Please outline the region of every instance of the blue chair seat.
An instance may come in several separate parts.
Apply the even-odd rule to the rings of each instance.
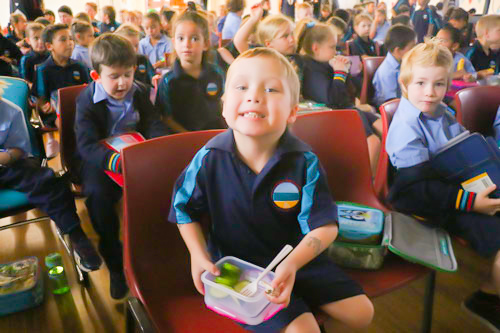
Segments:
[[[23,207],[29,205],[28,198],[24,193],[12,190],[6,189],[0,189],[0,212],[7,210],[11,210]]]

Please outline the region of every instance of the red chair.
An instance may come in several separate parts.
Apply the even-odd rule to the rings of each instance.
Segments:
[[[472,132],[478,132],[486,136],[490,136],[494,135],[492,125],[493,125],[497,110],[500,104],[500,86],[479,86],[464,89],[457,92],[454,98],[457,106],[457,121],[461,123],[465,128]]]
[[[400,99],[395,99],[386,102],[380,106],[379,110],[381,115],[383,131],[382,136],[382,145],[379,157],[374,183],[375,192],[377,196],[381,201],[385,202],[389,192],[388,182],[389,162],[389,158],[387,153],[385,149],[387,134],[389,129],[390,124],[397,109],[399,105]]]
[[[299,116],[292,129],[297,136],[312,146],[323,166],[328,177],[328,181],[334,200],[357,202],[388,212],[388,208],[381,203],[374,191],[367,147],[366,140],[361,120],[355,110],[337,110],[335,111],[323,111]],[[381,270],[376,271],[346,270],[356,281],[360,282],[369,297],[381,296],[406,285],[410,282],[427,275],[429,276],[426,292],[424,308],[423,331],[430,332],[435,281],[435,272],[420,265],[411,263],[393,255],[388,255]]]
[[[362,61],[363,63],[363,79],[361,91],[360,96],[360,103],[365,104],[369,103],[373,97],[374,93],[374,88],[372,82],[374,76],[377,69],[386,57],[363,57]]]

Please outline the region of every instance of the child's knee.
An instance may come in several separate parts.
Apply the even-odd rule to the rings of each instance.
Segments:
[[[321,307],[328,315],[335,319],[352,328],[358,329],[367,327],[372,321],[374,314],[374,308],[372,303],[366,295],[359,295],[350,298],[328,304]]]
[[[374,309],[373,304],[369,298],[365,296],[361,299],[358,310],[358,317],[354,323],[354,328],[364,328],[370,325],[373,319],[374,315]]]
[[[302,314],[296,318],[283,329],[282,328],[281,333],[320,333],[321,331],[317,322],[313,314],[308,312]]]

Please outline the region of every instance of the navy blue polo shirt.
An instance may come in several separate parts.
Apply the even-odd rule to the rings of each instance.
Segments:
[[[375,42],[374,42],[370,39],[366,41],[359,37],[358,37],[351,43],[351,47],[348,54],[353,55],[357,55],[361,56],[363,55],[372,56],[377,56],[377,48]]]
[[[157,104],[164,117],[171,117],[177,122],[185,128],[190,131],[224,128],[226,127],[222,117],[222,111],[221,98],[223,94],[224,86],[224,73],[219,67],[203,60],[201,74],[197,79],[187,74],[183,69],[178,59],[175,62],[171,71],[164,75],[160,82],[155,103]]]
[[[44,62],[48,58],[50,54],[47,52],[40,53],[33,51],[31,51],[25,55],[21,58],[20,67],[20,73],[21,77],[29,82],[34,82],[34,74],[35,66]]]
[[[0,33],[0,56],[5,56],[11,59],[15,60],[15,65],[21,59],[22,55],[21,51],[19,49],[15,44],[5,37]],[[12,65],[7,62],[0,59],[0,75],[13,76]]]
[[[149,60],[145,55],[141,54],[137,54],[137,67],[135,71],[134,78],[134,79],[143,83],[150,87],[152,86],[152,79],[155,74],[155,71]]]
[[[90,82],[89,72],[85,65],[82,64],[71,59],[69,59],[67,65],[63,67],[56,64],[51,55],[42,64],[37,67],[36,78],[33,84],[32,91],[35,96],[44,98],[48,101],[50,101],[51,97],[57,97],[57,90],[61,88],[76,85],[78,85]]]
[[[414,11],[411,17],[412,22],[414,27],[414,29],[417,35],[417,43],[421,43],[424,42],[424,38],[427,34],[428,30],[430,24],[436,24],[434,21],[434,17],[429,7],[427,7]]]
[[[469,50],[466,53],[466,57],[470,60],[476,71],[479,71],[491,68],[495,71],[495,75],[499,73],[500,65],[500,52],[495,53],[490,49],[489,56],[485,53],[479,41],[476,40]]]
[[[308,145],[286,131],[281,138],[274,154],[260,173],[256,174],[237,157],[233,131],[229,129],[211,140],[199,151],[178,179],[174,189],[171,209],[168,220],[175,223],[182,224],[199,221],[203,215],[208,214],[211,220],[209,243],[209,250],[215,259],[230,255],[263,266],[267,265],[270,259],[276,255],[285,244],[296,246],[308,232],[324,225],[337,223],[337,210],[328,187],[326,177],[317,157]]]

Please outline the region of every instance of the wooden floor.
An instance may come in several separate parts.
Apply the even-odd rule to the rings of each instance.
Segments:
[[[68,257],[64,254],[64,262],[71,287],[71,292],[64,295],[52,295],[46,286],[44,303],[38,307],[18,313],[0,317],[0,332],[4,333],[65,332],[63,333],[125,332],[124,313],[124,301],[113,301],[109,295],[109,274],[107,268],[103,266],[99,271],[90,273],[90,287],[84,288],[78,285]],[[437,279],[433,318],[433,332],[489,332],[486,328],[463,312],[460,307],[462,300],[476,289],[487,273],[489,262],[460,244],[453,244],[459,263],[459,271],[455,273],[438,273]],[[376,314],[373,324],[365,332],[419,332],[425,281],[420,280],[390,294],[374,300]],[[0,262],[7,262],[27,256],[36,256],[42,264],[45,281],[47,287],[46,271],[43,265],[43,260],[46,255],[55,251],[64,252],[63,247],[56,235],[53,222],[41,222],[36,224],[0,231]],[[84,229],[92,240],[97,243],[97,236],[90,224],[88,214],[82,199],[77,200],[78,213],[82,220]],[[0,219],[0,225],[10,224],[10,219]],[[35,211],[28,214],[32,216],[42,213]],[[205,332],[214,332],[208,326]],[[200,295],[200,302],[204,301]]]

